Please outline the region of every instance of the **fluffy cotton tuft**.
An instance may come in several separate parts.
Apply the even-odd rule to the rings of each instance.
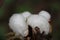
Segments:
[[[40,11],[39,14],[39,15],[43,17],[48,21],[50,21],[51,16],[48,12],[43,10],[44,11]]]
[[[26,35],[28,31],[27,32],[28,29],[27,24],[26,24],[24,16],[23,16],[20,14],[14,14],[10,17],[9,21],[9,25],[10,27],[13,31],[13,32],[17,33],[15,34],[17,35],[21,34],[22,36],[26,36]]]
[[[47,34],[49,33],[50,26],[48,22],[49,21],[47,21],[42,17],[41,17],[38,15],[31,15],[28,19],[27,21],[28,25],[29,25],[34,29],[36,26],[40,28],[40,30],[41,34],[44,30],[46,35]]]
[[[31,14],[31,13],[27,11],[26,11],[21,14],[25,17],[25,21]]]

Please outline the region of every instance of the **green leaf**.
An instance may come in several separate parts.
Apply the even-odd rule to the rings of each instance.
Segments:
[[[5,0],[4,3],[6,5],[8,5],[14,1],[15,0]]]
[[[23,6],[19,6],[16,8],[16,12],[21,12],[28,11],[32,12],[32,8],[30,6],[26,5],[21,5]]]
[[[5,26],[1,25],[0,26],[0,40],[5,40],[6,36],[5,38],[6,30]]]
[[[1,6],[0,11],[0,19],[4,14],[4,10]]]
[[[51,5],[51,9],[59,11],[57,10],[60,10],[60,4],[58,3],[54,3],[52,4]]]

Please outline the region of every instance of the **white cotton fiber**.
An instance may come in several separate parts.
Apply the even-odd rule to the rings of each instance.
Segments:
[[[26,21],[28,17],[31,16],[31,13],[27,11],[23,12],[22,14],[25,18]]]
[[[48,21],[50,21],[51,15],[46,11],[43,10],[39,12],[39,15],[43,17]]]
[[[26,32],[28,29],[27,24],[26,24],[24,16],[21,15],[23,14],[14,14],[10,17],[9,22],[9,26],[13,31],[13,32],[17,33],[15,34],[17,35],[21,34],[22,36],[26,36],[24,32]]]
[[[38,15],[32,15],[28,18],[27,23],[29,25],[34,29],[36,26],[40,28],[40,30],[41,34],[44,30],[46,35],[47,33],[48,35],[50,26],[48,22],[49,21],[44,20],[46,19]]]

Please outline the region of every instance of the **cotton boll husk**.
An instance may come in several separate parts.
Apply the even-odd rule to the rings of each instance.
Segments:
[[[44,30],[46,35],[47,34],[49,33],[50,24],[47,22],[49,21],[47,21],[42,17],[41,17],[38,15],[31,15],[28,19],[27,21],[28,25],[29,25],[34,29],[36,26],[40,28],[40,30],[41,34]]]
[[[25,17],[25,20],[27,20],[27,18],[32,14],[30,12],[26,11],[21,14]]]
[[[48,21],[50,21],[51,15],[46,11],[43,10],[39,12],[39,15],[43,17]]]
[[[26,32],[28,29],[27,24],[26,24],[24,16],[23,16],[20,14],[14,14],[10,17],[9,21],[9,25],[10,27],[13,31],[14,33],[15,31],[16,35],[20,35],[21,33],[22,36],[26,36],[24,32]]]

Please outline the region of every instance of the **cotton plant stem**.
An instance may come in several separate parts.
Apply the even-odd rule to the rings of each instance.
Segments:
[[[32,33],[33,40],[35,40],[35,34],[33,30]]]

